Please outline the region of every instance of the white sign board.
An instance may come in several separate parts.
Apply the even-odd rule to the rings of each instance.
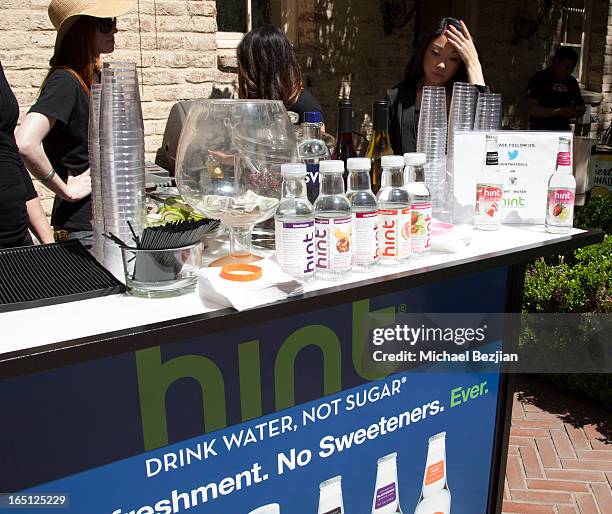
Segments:
[[[503,223],[543,224],[545,220],[547,189],[548,181],[555,167],[560,136],[573,137],[569,132],[511,131],[497,131],[499,150],[499,165],[503,171],[505,180],[504,195]],[[476,178],[483,165],[485,152],[485,132],[458,132],[455,137],[454,186],[454,223],[470,223],[473,219],[476,185]]]

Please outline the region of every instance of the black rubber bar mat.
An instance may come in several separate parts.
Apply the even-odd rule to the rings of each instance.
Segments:
[[[45,245],[33,246],[6,249],[0,249],[0,313],[93,298],[125,292],[125,286],[91,256],[79,241],[72,240]]]

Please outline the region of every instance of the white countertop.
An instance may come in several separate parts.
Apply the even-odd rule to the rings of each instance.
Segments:
[[[194,293],[166,299],[142,299],[126,295],[115,295],[99,298],[0,314],[0,329],[3,335],[0,345],[0,354],[31,349],[41,346],[176,319],[218,310],[221,306],[203,301]],[[489,232],[478,231],[466,226],[456,228],[462,233],[474,233],[471,242],[461,253],[450,254],[432,253],[430,257],[422,260],[413,260],[406,265],[395,267],[379,267],[370,273],[352,273],[347,279],[336,282],[317,281],[306,287],[306,291],[318,290],[411,270],[460,261],[464,259],[485,256],[493,252],[508,252],[519,251],[521,247],[539,243],[550,243],[565,238],[568,234],[558,235],[546,233],[543,226],[503,225],[500,230]],[[569,235],[579,234],[584,231],[574,229]]]

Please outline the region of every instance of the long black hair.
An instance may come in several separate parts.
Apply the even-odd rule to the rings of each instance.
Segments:
[[[302,75],[297,59],[289,42],[281,29],[272,25],[265,25],[247,33],[242,40],[237,49],[237,55],[239,68],[238,77],[238,92],[240,98],[256,99],[282,100],[287,108],[296,102],[303,88]]]
[[[439,20],[430,32],[420,36],[413,55],[405,70],[405,81],[417,84],[421,82],[424,76],[423,61],[426,52],[431,42],[445,33],[447,27],[452,26],[463,33],[460,22],[456,19],[451,17],[446,17]],[[467,82],[468,78],[467,69],[465,64],[462,60],[460,66],[456,73],[446,86],[451,89],[454,82]]]

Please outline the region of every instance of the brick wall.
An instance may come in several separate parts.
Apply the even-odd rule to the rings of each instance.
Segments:
[[[140,0],[140,17],[137,9],[118,19],[119,32],[116,36],[116,52],[110,56],[103,56],[103,59],[128,60],[136,62],[140,68],[147,157],[152,160],[161,142],[168,113],[177,100],[211,96],[214,90],[230,93],[235,88],[235,75],[219,71],[217,67],[216,26],[216,1],[210,0]],[[23,117],[34,100],[47,70],[55,38],[55,33],[47,15],[49,0],[4,0],[2,7],[3,21],[0,25],[0,56],[7,78],[18,99]],[[51,196],[46,188],[40,187],[46,209],[49,205]]]

